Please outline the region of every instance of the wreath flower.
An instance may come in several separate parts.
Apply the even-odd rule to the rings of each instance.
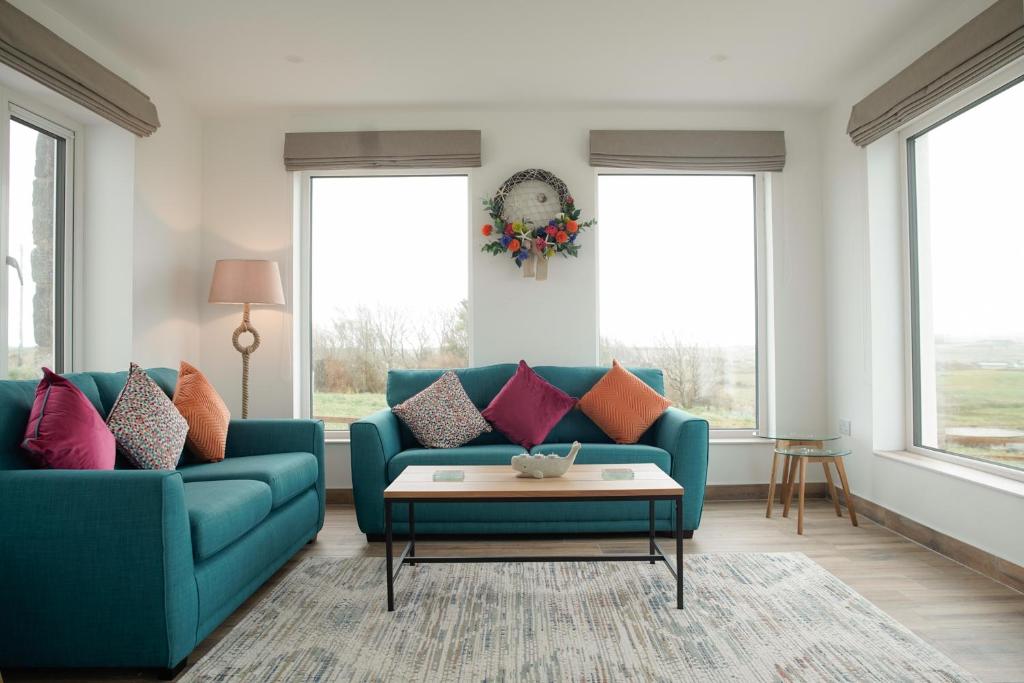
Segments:
[[[565,258],[578,257],[579,245],[575,242],[580,233],[596,225],[596,218],[580,222],[581,211],[575,207],[574,198],[570,195],[566,195],[559,214],[545,225],[536,225],[530,220],[523,218],[511,222],[503,217],[500,204],[494,198],[484,198],[482,202],[493,223],[486,223],[481,230],[484,237],[491,237],[495,225],[504,226],[503,234],[483,244],[482,251],[497,255],[506,255],[513,259],[518,268],[530,257],[531,249],[540,258],[548,259],[558,254]]]

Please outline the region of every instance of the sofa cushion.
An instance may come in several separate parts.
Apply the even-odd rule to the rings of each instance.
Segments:
[[[625,465],[644,463],[653,463],[668,474],[671,470],[671,455],[665,450],[652,446],[640,444],[630,444],[626,445],[602,443],[583,443],[574,464]],[[571,445],[570,443],[544,443],[534,447],[530,452],[536,454],[556,454],[562,456],[567,455]]]
[[[577,399],[567,394],[539,376],[525,361],[521,360],[515,374],[498,393],[481,414],[512,442],[517,443],[528,449],[544,440],[558,421],[575,406]]]
[[[315,456],[310,453],[295,452],[237,457],[229,457],[219,462],[180,465],[179,470],[185,482],[212,481],[245,479],[263,482],[270,487],[273,500],[273,508],[277,508],[316,483],[318,472],[318,465]]]
[[[213,481],[189,482],[184,484],[184,498],[190,524],[193,554],[197,561],[211,557],[259,524],[269,513],[272,507],[272,495],[270,487],[266,483],[250,480]]]
[[[455,372],[450,370],[443,373],[441,377],[425,389],[392,408],[393,412],[408,426],[420,444],[432,448],[452,448],[461,446],[485,432],[491,431],[491,427],[468,397]]]
[[[107,417],[107,424],[116,439],[118,452],[122,453],[133,465],[141,469],[175,469],[184,448],[188,425],[161,387],[137,364],[131,363],[125,386],[117,398]]]
[[[579,401],[579,409],[595,422],[615,442],[621,444],[634,444],[650,428],[671,404],[671,402],[613,359],[613,366]]]
[[[230,416],[229,410],[216,390],[203,373],[189,363],[182,361],[172,401],[188,424],[186,443],[189,449],[200,461],[215,462],[224,460]]]
[[[491,444],[487,445],[468,446],[452,449],[424,449],[420,448],[408,449],[398,453],[387,464],[388,481],[393,481],[407,466],[414,465],[446,466],[455,465],[509,465],[509,472],[512,473],[510,462],[512,456],[523,453],[524,449],[516,445],[504,444]]]
[[[56,469],[114,469],[116,445],[114,437],[93,405],[79,388],[67,378],[60,377],[47,368],[43,368],[44,377],[38,385],[30,419],[26,427],[22,447],[34,457],[40,466]]]

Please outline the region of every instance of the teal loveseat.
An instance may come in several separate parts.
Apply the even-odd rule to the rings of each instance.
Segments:
[[[322,422],[307,420],[231,420],[225,459],[219,463],[181,464],[176,471],[111,470],[93,471],[33,469],[20,447],[37,383],[29,381],[0,381],[0,667],[154,667],[171,675],[184,664],[190,652],[303,545],[315,538],[324,521],[324,443]],[[76,373],[67,375],[106,416],[127,376],[123,373]],[[170,396],[176,381],[175,370],[159,369],[147,371]]]
[[[532,448],[532,453],[567,453],[573,440],[584,444],[576,462],[598,464],[654,463],[684,486],[684,533],[689,538],[700,523],[707,474],[708,423],[681,410],[670,407],[635,445],[616,445],[581,411],[573,409],[554,427],[544,443]],[[383,491],[408,465],[484,465],[509,464],[511,457],[525,451],[496,431],[486,433],[463,447],[452,449],[425,449],[388,408],[351,424],[351,463],[354,498],[359,529],[373,540],[384,533]],[[425,503],[416,507],[417,534],[528,534],[590,532],[636,532],[648,530],[648,503],[634,502],[515,503]],[[456,370],[471,401],[482,410],[517,370],[514,363]],[[535,367],[537,374],[574,397],[581,397],[608,371],[605,367]],[[443,370],[391,370],[388,376],[386,402],[395,406],[433,383]],[[664,394],[663,374],[659,369],[635,368],[630,370],[658,392]],[[671,502],[658,502],[655,521],[659,531],[672,531]],[[397,534],[408,532],[406,506],[395,506],[394,528]]]

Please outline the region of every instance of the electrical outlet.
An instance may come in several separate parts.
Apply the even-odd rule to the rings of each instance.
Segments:
[[[839,420],[839,431],[841,435],[850,436],[851,434],[851,422],[849,419],[841,418]]]

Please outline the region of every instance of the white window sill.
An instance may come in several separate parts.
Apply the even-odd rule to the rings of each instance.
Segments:
[[[934,458],[907,451],[880,451],[874,451],[877,456],[972,483],[1005,493],[1024,498],[1024,482],[979,470],[971,467]]]

